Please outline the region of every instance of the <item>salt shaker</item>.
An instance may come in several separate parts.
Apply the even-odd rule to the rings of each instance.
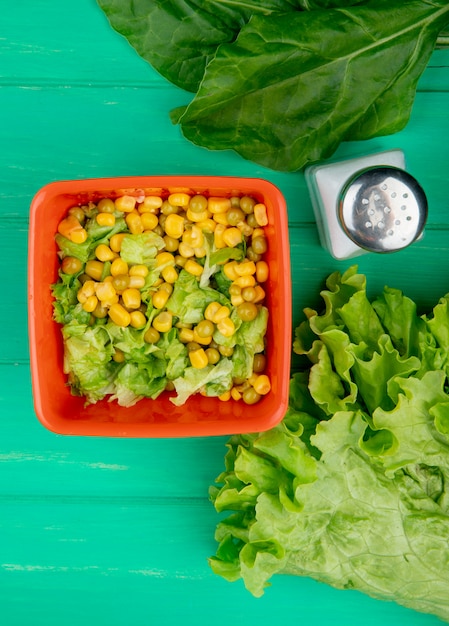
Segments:
[[[402,150],[392,150],[363,157],[343,161],[311,166],[305,169],[305,177],[310,194],[322,245],[337,259],[346,259],[370,252],[381,253],[395,252],[408,246],[422,236],[427,218],[428,206],[426,195],[418,181],[405,170],[405,158]]]

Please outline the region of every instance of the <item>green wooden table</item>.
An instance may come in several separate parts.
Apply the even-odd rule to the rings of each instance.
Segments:
[[[371,599],[356,592],[340,592],[310,580],[278,576],[263,598],[255,600],[239,583],[229,584],[211,573],[206,558],[215,552],[214,531],[217,517],[208,499],[208,486],[222,469],[226,438],[175,440],[114,440],[57,436],[43,429],[34,414],[29,372],[26,275],[29,202],[40,187],[53,180],[122,175],[177,174],[240,175],[266,178],[279,186],[287,199],[290,225],[295,325],[301,319],[303,306],[318,304],[318,291],[328,273],[346,268],[351,262],[336,262],[320,245],[303,174],[283,174],[266,170],[229,153],[212,154],[183,140],[168,118],[169,109],[187,102],[188,96],[159,77],[110,27],[94,0],[17,0],[2,4],[0,23],[0,252],[1,263],[0,346],[0,622],[6,626],[69,624],[148,625],[152,624],[233,625],[285,624],[430,626],[439,623],[435,618]],[[410,123],[400,134],[363,143],[343,145],[335,157],[345,158],[393,148],[403,148],[410,172],[417,176],[429,195],[430,217],[424,240],[393,256],[365,256],[358,259],[359,270],[367,274],[372,292],[387,284],[398,287],[426,308],[449,290],[449,115],[449,53],[436,50],[422,79]]]

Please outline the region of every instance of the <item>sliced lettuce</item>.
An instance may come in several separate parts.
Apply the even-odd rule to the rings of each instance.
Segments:
[[[195,324],[202,320],[204,311],[209,303],[216,301],[224,305],[230,305],[229,300],[219,291],[207,286],[201,287],[196,277],[182,269],[178,278],[174,285],[174,289],[167,303],[167,309],[173,313],[183,324]]]
[[[216,366],[208,365],[204,368],[200,369],[192,367],[187,367],[181,376],[173,380],[177,396],[171,399],[171,402],[177,406],[184,404],[188,398],[205,388],[207,395],[216,396],[220,395],[231,387],[232,383],[232,365],[230,360],[226,359],[221,359]]]
[[[53,308],[53,317],[58,323],[63,324],[70,322],[73,318],[82,323],[88,323],[90,315],[83,311],[78,302],[77,297],[77,293],[81,285],[78,275],[71,275],[60,272],[58,282],[52,285],[52,294],[54,299]]]
[[[324,304],[322,314],[306,308],[306,318],[295,331],[294,350],[308,360],[308,366],[291,377],[289,409],[281,424],[264,433],[233,436],[228,443],[224,469],[209,492],[217,512],[229,512],[216,526],[217,553],[209,560],[213,571],[231,582],[242,578],[247,589],[257,597],[263,594],[273,574],[282,573],[311,577],[339,589],[355,589],[382,600],[391,600],[405,606],[449,621],[449,546],[449,387],[447,375],[447,354],[449,347],[448,301],[445,296],[430,312],[419,317],[415,304],[399,291],[387,288],[372,301],[366,295],[366,278],[353,266],[344,273],[331,274],[322,293]]]
[[[145,362],[150,354],[156,351],[157,347],[153,344],[145,342],[144,337],[146,326],[142,329],[136,329],[130,326],[126,327],[119,327],[111,321],[106,324],[106,329],[115,348],[120,350],[124,353],[126,361]]]
[[[94,216],[85,223],[86,232],[88,236],[85,242],[81,243],[74,243],[59,233],[56,234],[55,240],[59,250],[60,259],[69,256],[76,257],[84,263],[95,256],[95,248],[101,243],[107,243],[112,235],[116,233],[125,231],[127,227],[125,220],[120,217],[116,218],[114,226],[100,226]]]
[[[116,216],[114,225],[110,226],[105,226],[98,224],[95,213],[86,223],[85,228],[88,235],[88,239],[97,245],[103,240],[106,244],[115,233],[123,232],[127,230],[127,225],[125,219],[119,216]]]
[[[157,233],[151,232],[146,232],[141,234],[129,234],[122,241],[120,254],[121,258],[129,264],[138,264],[151,265],[155,263],[155,258],[158,252],[165,246],[165,242]]]
[[[73,391],[78,390],[80,394],[85,395],[88,402],[95,402],[102,399],[111,391],[113,382],[117,369],[117,364],[111,360],[114,350],[107,332],[103,326],[90,327],[85,324],[80,324],[74,320],[63,327],[64,349],[64,372],[70,376],[70,381]]]
[[[111,395],[110,400],[117,400],[118,404],[122,406],[129,407],[135,404],[141,399],[145,397],[156,399],[164,390],[167,382],[165,374],[164,362],[152,355],[145,363],[135,362],[127,362],[120,368],[114,381],[114,393]]]
[[[165,362],[165,374],[168,380],[173,380],[182,376],[186,368],[189,364],[188,353],[186,345],[181,342],[178,337],[177,330],[173,328],[168,332],[163,334],[160,340],[157,344],[157,348],[161,351],[164,356]]]
[[[261,307],[257,316],[254,320],[246,322],[238,321],[236,333],[230,338],[223,337],[222,341],[225,345],[232,343],[234,350],[232,355],[233,371],[233,377],[245,379],[250,377],[253,371],[253,362],[255,354],[263,352],[265,347],[264,339],[266,334],[268,323],[268,309],[265,307]]]
[[[55,235],[55,240],[59,250],[59,254],[60,258],[64,258],[68,256],[76,257],[77,258],[84,263],[88,260],[91,254],[92,243],[89,239],[82,243],[74,243],[69,239],[58,233]]]
[[[264,351],[265,347],[264,339],[266,334],[269,314],[267,307],[261,306],[255,320],[243,322],[238,330],[238,343],[244,346],[248,352],[252,353],[253,355]]]

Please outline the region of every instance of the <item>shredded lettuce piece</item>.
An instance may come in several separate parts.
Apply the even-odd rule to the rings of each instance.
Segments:
[[[114,382],[114,393],[111,395],[110,400],[117,400],[118,404],[122,406],[129,407],[135,404],[141,399],[145,397],[155,399],[164,391],[166,384],[165,370],[163,361],[151,356],[144,362],[126,362],[123,367],[119,370]]]
[[[215,301],[222,303],[220,304],[231,306],[228,298],[218,291],[208,286],[202,287],[194,276],[185,270],[181,270],[178,278],[174,285],[174,289],[167,303],[167,309],[171,311],[183,324],[197,324],[203,317],[204,311],[208,304]]]
[[[170,400],[174,405],[179,406],[185,403],[189,397],[190,397],[204,388],[209,396],[216,396],[220,395],[231,387],[232,383],[232,364],[230,360],[225,358],[220,360],[215,366],[208,364],[205,368],[199,369],[190,366],[186,368],[181,376],[172,380],[178,395]]]
[[[58,233],[56,233],[55,240],[59,249],[58,253],[59,257],[63,259],[67,256],[72,256],[77,258],[84,263],[89,259],[92,247],[92,241],[88,239],[82,243],[74,243],[69,239]]]
[[[322,314],[306,308],[306,318],[295,331],[294,351],[307,359],[310,365],[291,377],[289,409],[283,421],[269,432],[233,436],[228,442],[224,469],[209,492],[216,511],[229,513],[216,527],[217,553],[209,560],[212,571],[230,581],[241,580],[254,596],[261,596],[276,572],[310,577],[339,589],[355,589],[381,600],[389,600],[449,622],[449,543],[449,394],[447,357],[449,345],[449,295],[444,296],[430,312],[418,316],[416,304],[398,290],[387,287],[371,302],[366,294],[366,278],[353,266],[342,274],[336,272],[329,277],[321,294],[324,302]]]
[[[72,389],[81,395],[85,395],[88,402],[92,403],[102,399],[111,391],[118,364],[111,360],[113,349],[108,333],[103,326],[90,327],[86,324],[80,323],[74,319],[63,327],[62,331],[64,340],[64,373],[69,375]]]
[[[165,245],[164,239],[154,232],[146,232],[141,234],[129,234],[122,240],[120,255],[123,260],[130,264],[136,264],[153,265],[157,254]]]

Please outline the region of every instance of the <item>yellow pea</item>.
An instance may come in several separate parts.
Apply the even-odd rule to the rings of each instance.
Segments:
[[[153,306],[157,309],[163,309],[165,306],[168,300],[170,294],[165,290],[161,289],[160,289],[154,293],[152,297],[152,302]]]
[[[213,322],[215,321],[215,316],[218,311],[221,307],[222,305],[218,302],[215,302],[215,301],[208,304],[204,312],[204,318]]]
[[[125,220],[129,229],[131,233],[135,235],[143,233],[144,228],[140,214],[136,211],[130,211],[126,216]]]
[[[143,227],[144,230],[152,230],[157,227],[158,223],[158,216],[153,213],[149,212],[145,212],[140,215],[141,223]]]
[[[259,395],[266,395],[271,389],[271,384],[270,380],[268,376],[264,374],[260,374],[253,382],[253,387]]]
[[[223,240],[227,247],[234,247],[238,245],[242,242],[242,232],[236,227],[225,228],[227,229],[223,233]]]
[[[236,264],[234,270],[235,268],[235,273],[239,276],[246,276],[255,274],[256,270],[256,264],[252,261],[243,261],[243,262]]]
[[[153,323],[153,327],[159,332],[168,332],[172,328],[173,318],[172,314],[167,311],[163,311],[154,318]]]
[[[150,195],[145,197],[143,201],[138,207],[139,212],[143,213],[148,212],[156,212],[162,205],[163,201],[160,196]]]
[[[235,327],[234,323],[230,317],[227,317],[217,322],[217,328],[222,335],[226,337],[231,337],[235,332]]]
[[[254,206],[254,215],[258,225],[261,226],[266,226],[268,223],[267,209],[265,204],[261,203],[259,203]]]
[[[132,276],[138,276],[145,277],[148,275],[149,271],[147,266],[142,264],[137,264],[130,267],[129,271],[129,275]]]
[[[268,278],[269,272],[268,263],[262,260],[256,263],[256,279],[258,283],[266,282]]]
[[[184,265],[184,269],[191,274],[195,276],[200,276],[203,272],[204,267],[192,259],[188,259]]]
[[[96,285],[96,295],[98,299],[102,302],[106,302],[112,300],[116,294],[116,291],[111,281],[105,281]]]
[[[120,257],[114,259],[111,264],[110,271],[112,276],[125,275],[127,274],[129,269],[128,265],[129,264],[125,261]]]
[[[94,295],[88,297],[82,306],[83,309],[87,312],[88,312],[92,313],[96,308],[98,304],[98,298]]]

